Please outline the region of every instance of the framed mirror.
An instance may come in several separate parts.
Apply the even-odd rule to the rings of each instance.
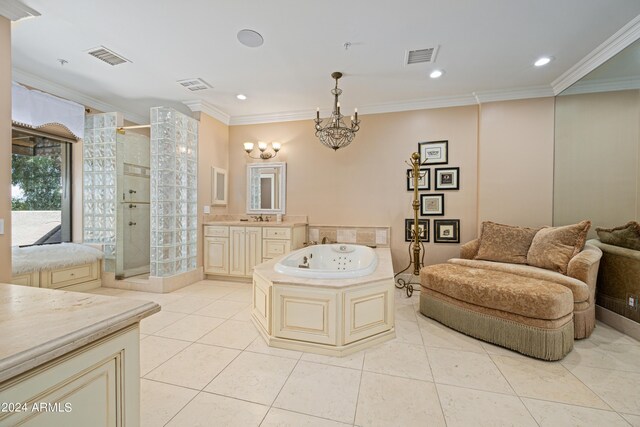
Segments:
[[[279,163],[273,163],[263,164],[257,163],[247,165],[247,214],[285,214],[286,188],[286,163],[283,162]]]
[[[228,179],[227,181],[227,170],[221,168],[217,168],[211,167],[211,204],[215,206],[222,206],[227,205]]]

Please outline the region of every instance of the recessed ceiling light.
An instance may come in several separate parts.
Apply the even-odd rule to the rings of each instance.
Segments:
[[[443,75],[443,71],[441,70],[435,70],[430,73],[430,77],[435,79],[441,77]]]
[[[258,47],[262,45],[264,41],[263,37],[257,32],[253,30],[248,29],[244,29],[239,31],[237,35],[238,40],[244,45],[248,47]]]
[[[540,67],[548,64],[553,59],[550,57],[542,57],[540,58],[534,62],[534,64],[536,67]]]
[[[237,97],[237,99],[242,100],[246,100],[247,98],[247,96],[243,94],[239,94],[235,97]]]

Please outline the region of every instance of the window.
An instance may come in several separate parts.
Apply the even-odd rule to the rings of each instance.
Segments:
[[[69,143],[57,139],[53,136],[47,136],[25,129],[13,128],[12,138],[12,245],[23,245],[57,243],[71,240],[71,147]]]

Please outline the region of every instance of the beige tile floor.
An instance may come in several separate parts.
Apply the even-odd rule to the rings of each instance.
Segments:
[[[396,291],[396,339],[350,356],[338,358],[272,348],[265,344],[250,320],[250,285],[229,282],[203,281],[169,294],[158,294],[102,288],[91,292],[122,297],[157,301],[163,310],[143,321],[141,328],[141,426],[293,426],[502,426],[640,426],[640,343],[600,323],[590,339],[576,342],[574,351],[561,362],[543,362],[467,337],[421,315],[418,310],[418,292],[410,299]]]

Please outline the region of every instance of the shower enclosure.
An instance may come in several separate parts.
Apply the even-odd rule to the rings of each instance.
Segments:
[[[196,269],[197,243],[197,165],[198,121],[170,108],[156,107],[151,109],[151,122],[150,129],[150,138],[124,126],[121,113],[107,113],[86,116],[85,137],[83,141],[83,196],[84,242],[101,244],[105,254],[105,271],[113,273],[117,279],[146,274],[161,278],[178,275]]]
[[[114,273],[118,279],[149,273],[150,255],[150,138],[144,135],[121,129],[123,122],[122,116],[118,113],[107,113],[87,116],[85,123],[85,138],[83,142],[83,176],[84,242],[89,243],[101,243],[105,254],[105,271]]]

